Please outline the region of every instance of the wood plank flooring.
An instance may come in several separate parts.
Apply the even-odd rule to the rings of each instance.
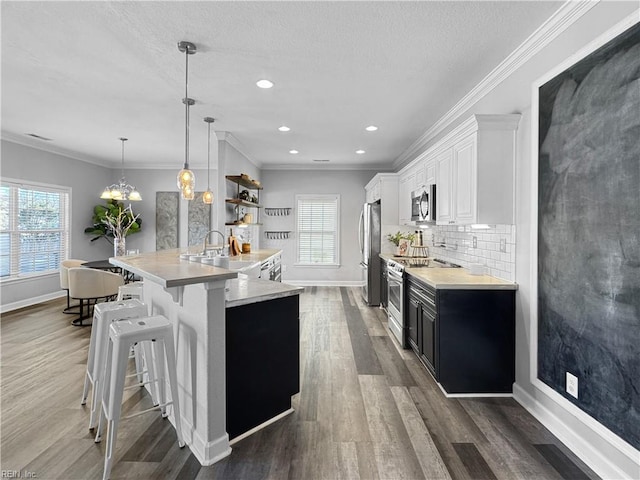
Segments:
[[[121,421],[112,475],[112,479],[329,479],[545,479],[594,479],[598,477],[511,398],[447,399],[411,351],[401,349],[389,335],[383,311],[363,305],[358,289],[310,287],[300,296],[301,392],[293,398],[294,413],[234,445],[231,456],[211,467],[202,467],[187,448],[179,450],[172,424],[153,413]],[[1,318],[1,421],[0,466],[3,471],[31,472],[39,479],[94,479],[102,476],[104,444],[95,444],[88,428],[89,406],[79,405],[91,327],[71,327],[71,316],[62,314],[63,298],[7,314]],[[144,390],[134,389],[126,392],[123,414],[150,407],[150,399]]]

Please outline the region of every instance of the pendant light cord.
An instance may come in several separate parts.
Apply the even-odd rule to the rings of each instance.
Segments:
[[[124,142],[128,139],[124,138],[120,138],[122,145],[121,164],[121,176],[124,181]]]
[[[210,189],[210,147],[211,141],[210,143],[211,129],[211,122],[208,122],[208,147],[207,168],[207,172],[208,176],[207,181],[207,191],[211,190]]]
[[[185,49],[186,64],[185,73],[185,96],[184,100],[185,104],[185,118],[186,116],[185,125],[185,159],[184,168],[189,170],[189,108],[188,85],[188,66],[189,48],[188,45]]]

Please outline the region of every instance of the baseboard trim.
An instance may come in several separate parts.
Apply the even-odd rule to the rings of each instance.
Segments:
[[[232,450],[230,447],[228,433],[215,440],[207,442],[202,439],[197,431],[185,417],[181,415],[181,424],[184,441],[201,465],[206,466],[212,465],[230,455]],[[175,428],[175,421],[173,411],[169,417],[169,419]]]
[[[268,426],[289,415],[294,412],[294,408],[289,408],[289,409],[268,420],[246,432],[234,438],[228,443],[232,446],[236,443],[244,439],[262,429]]]
[[[615,460],[607,457],[596,445],[583,439],[581,435],[563,421],[543,404],[532,396],[515,382],[513,389],[513,398],[557,437],[590,468],[603,479],[637,479],[640,472],[640,457],[635,460],[638,470],[635,476],[630,472],[622,470]],[[597,431],[579,418],[575,417],[579,421],[604,443],[608,444],[623,456],[628,458],[630,466],[634,461],[630,453],[617,447],[620,440],[614,433],[603,434],[603,432]]]
[[[62,292],[55,292],[14,302],[7,304],[0,305],[0,314],[2,314],[22,308],[31,306],[51,300],[63,297],[67,294],[61,291]]]

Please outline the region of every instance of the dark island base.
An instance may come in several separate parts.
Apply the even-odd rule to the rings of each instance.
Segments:
[[[227,432],[232,439],[290,409],[292,395],[298,393],[300,388],[299,377],[299,295],[292,296],[226,309],[226,362]]]

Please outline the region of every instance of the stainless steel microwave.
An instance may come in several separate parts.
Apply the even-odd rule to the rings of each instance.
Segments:
[[[417,223],[435,223],[436,219],[436,210],[435,206],[436,198],[436,185],[434,184],[419,188],[412,193],[411,198],[411,220]]]

